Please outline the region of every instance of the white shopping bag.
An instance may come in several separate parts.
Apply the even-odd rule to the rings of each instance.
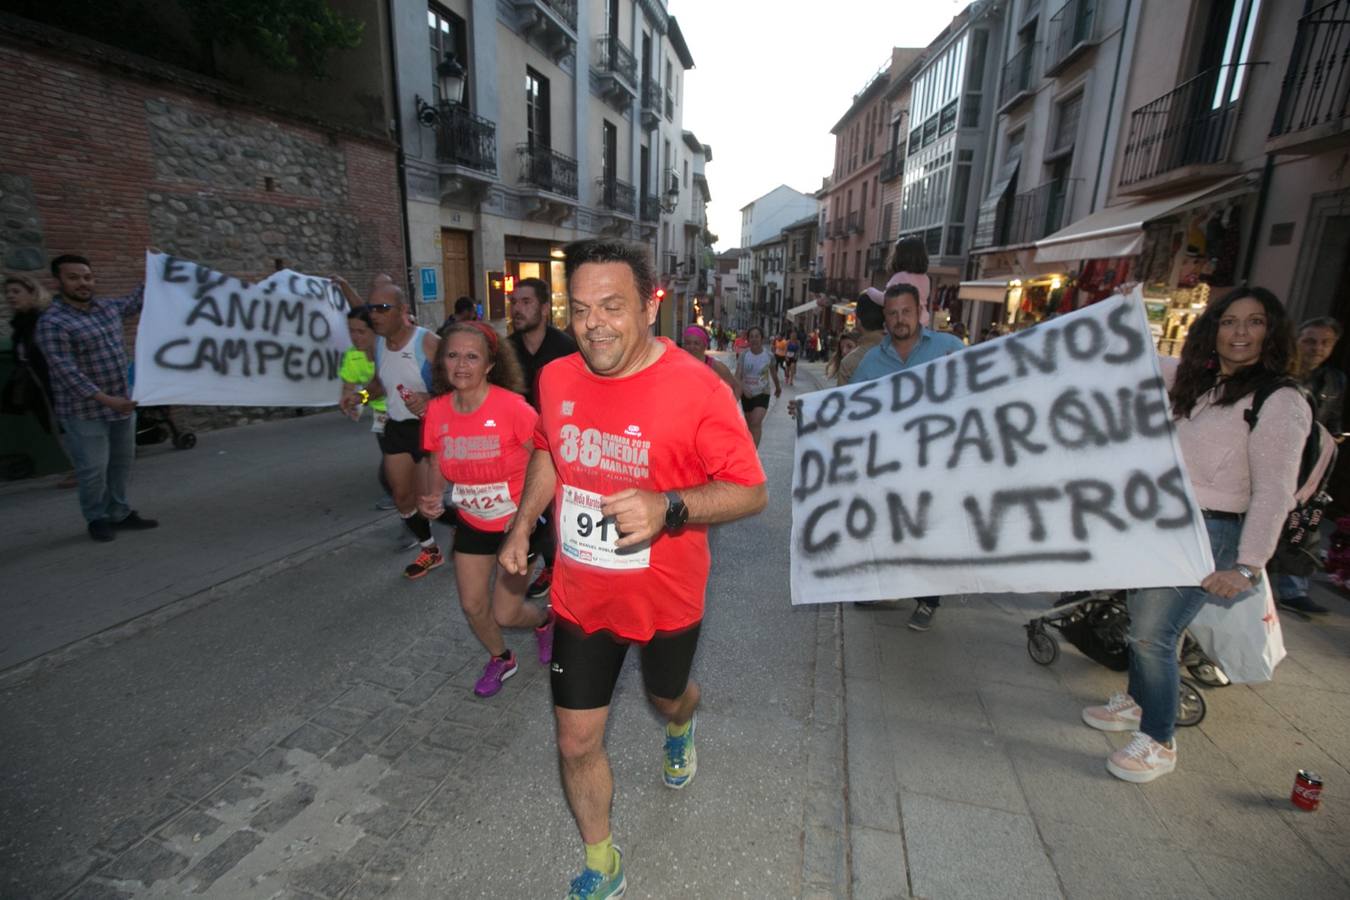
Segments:
[[[1258,587],[1246,592],[1233,604],[1227,606],[1212,600],[1204,605],[1188,629],[1209,657],[1220,666],[1231,681],[1238,683],[1268,682],[1272,680],[1275,668],[1286,655],[1282,631],[1269,581],[1267,575]]]

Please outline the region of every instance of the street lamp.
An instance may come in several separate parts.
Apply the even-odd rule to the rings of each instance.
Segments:
[[[440,98],[443,102],[456,107],[462,105],[466,71],[452,52],[447,52],[442,60],[437,66],[436,71]],[[440,119],[440,110],[415,94],[416,118],[421,125],[428,127],[435,127]]]

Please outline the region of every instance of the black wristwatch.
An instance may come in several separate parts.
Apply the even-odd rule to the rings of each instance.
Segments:
[[[689,513],[685,503],[677,492],[673,491],[666,492],[667,506],[665,517],[665,528],[669,530],[678,529],[687,523]]]

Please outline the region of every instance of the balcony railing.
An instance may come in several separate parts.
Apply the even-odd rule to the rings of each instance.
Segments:
[[[1132,112],[1120,180],[1120,186],[1133,185],[1187,166],[1227,163],[1237,122],[1243,84],[1250,64],[1230,64],[1205,71],[1183,83],[1172,91]]]
[[[889,246],[889,242],[874,242],[869,245],[866,257],[866,270],[869,274],[881,271],[886,267],[886,253]]]
[[[577,28],[577,5],[576,0],[542,0],[542,3],[554,11],[574,30]]]
[[[1350,0],[1334,0],[1304,15],[1300,20],[1270,135],[1273,138],[1313,128],[1344,122],[1350,115]]]
[[[1037,42],[1025,46],[1009,59],[1002,69],[999,98],[1000,108],[1008,107],[1028,94],[1031,88],[1034,62],[1039,46]]]
[[[573,199],[578,199],[577,160],[546,148],[521,145],[516,149],[521,159],[520,181],[541,189]]]
[[[473,114],[460,105],[442,102],[439,107],[436,129],[437,159],[441,162],[460,166],[495,175],[497,170],[495,123]]]
[[[900,178],[903,174],[905,154],[905,147],[897,146],[888,151],[882,158],[880,173],[880,181],[887,182]]]
[[[1017,194],[1014,199],[1008,220],[1006,244],[1023,244],[1038,240],[1062,228],[1067,224],[1078,179],[1064,179],[1045,183],[1033,189]]]
[[[659,222],[661,212],[660,201],[658,197],[654,195],[647,195],[642,198],[640,214],[641,221],[651,223]]]
[[[1076,58],[1093,40],[1097,8],[1100,0],[1068,0],[1048,21],[1046,48],[1046,75],[1052,75]]]
[[[616,179],[602,177],[596,180],[599,191],[599,203],[604,208],[632,216],[635,210],[636,190],[632,185]]]
[[[624,79],[629,86],[637,85],[637,73],[638,69],[636,57],[619,39],[608,35],[597,38],[597,68],[604,72],[614,74]]]

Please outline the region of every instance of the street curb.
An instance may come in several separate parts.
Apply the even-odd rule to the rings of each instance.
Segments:
[[[838,603],[820,606],[816,624],[815,658],[812,708],[808,731],[808,782],[804,813],[801,883],[803,898],[851,898],[853,881],[849,805],[843,660],[843,636],[841,607]]]
[[[12,688],[37,675],[49,673],[101,649],[112,646],[184,614],[203,607],[229,594],[270,577],[288,568],[305,563],[350,544],[387,523],[395,513],[391,512],[344,532],[324,537],[309,546],[245,572],[228,578],[183,597],[171,600],[156,608],[132,617],[93,634],[76,640],[13,666],[0,672],[0,691]]]

